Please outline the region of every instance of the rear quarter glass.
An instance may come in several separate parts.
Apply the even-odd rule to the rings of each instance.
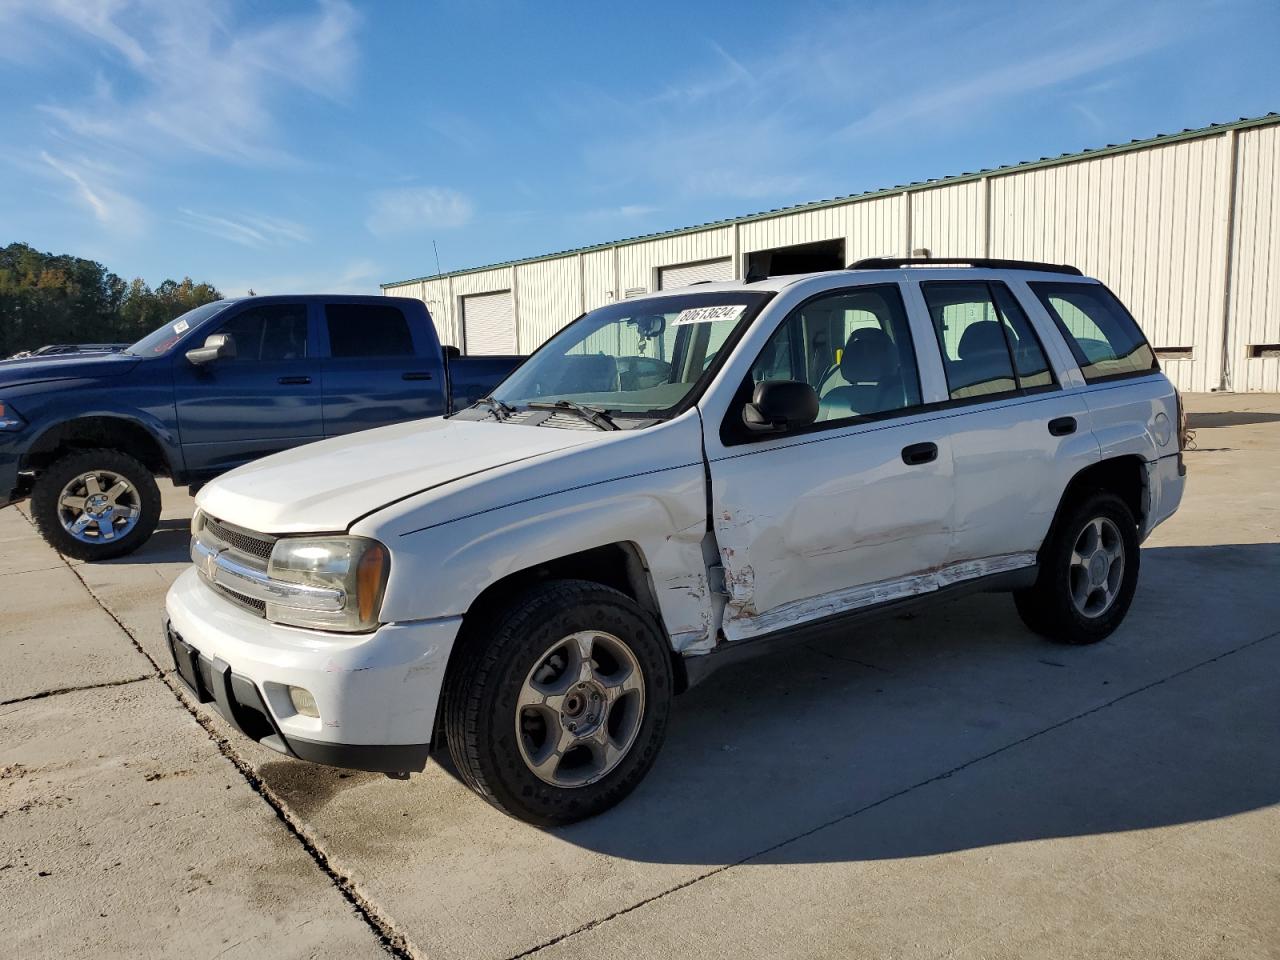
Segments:
[[[1131,314],[1111,291],[1099,283],[1032,282],[1030,286],[1065,338],[1087,382],[1096,382],[1113,378],[1144,374],[1160,369],[1155,354]]]

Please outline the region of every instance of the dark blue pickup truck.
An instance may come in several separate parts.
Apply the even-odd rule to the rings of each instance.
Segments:
[[[255,458],[315,440],[402,421],[442,415],[475,403],[522,361],[520,357],[461,357],[453,347],[443,347],[423,302],[402,297],[311,296],[261,296],[212,302],[171,321],[121,353],[0,362],[0,507],[30,496],[33,517],[48,542],[67,556],[90,560],[119,556],[138,548],[152,533],[161,514],[157,475],[193,486]]]

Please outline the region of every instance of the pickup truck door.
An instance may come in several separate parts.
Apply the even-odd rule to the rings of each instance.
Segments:
[[[414,323],[399,305],[355,301],[327,303],[318,307],[324,358],[322,364],[324,435],[335,436],[389,424],[445,414],[446,383],[441,350],[424,310]]]
[[[968,562],[974,569],[994,573],[1032,566],[1070,477],[1098,458],[1098,445],[1092,434],[1090,412],[1080,389],[1064,390],[1049,358],[1052,329],[1037,330],[1026,307],[1003,280],[964,280],[920,281],[918,303],[928,314],[933,339],[939,345],[949,397],[948,431],[951,437],[955,478],[955,530],[948,563]]]
[[[306,303],[271,302],[233,308],[221,323],[204,332],[231,334],[236,344],[236,356],[196,366],[179,351],[173,360],[175,406],[186,469],[194,475],[213,475],[256,458],[322,437],[319,362],[314,353],[314,334]]]
[[[936,572],[945,559],[951,534],[952,492],[951,450],[945,423],[923,405],[915,346],[922,331],[912,331],[898,283],[829,290],[799,305],[782,321],[752,366],[722,424],[709,422],[704,429],[711,484],[712,520],[729,598],[721,628],[729,641],[745,639],[938,588]],[[754,383],[765,380],[807,380],[820,395],[819,419],[810,427],[782,435],[751,435],[741,427],[741,411]]]

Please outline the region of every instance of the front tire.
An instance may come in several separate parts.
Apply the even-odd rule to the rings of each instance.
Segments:
[[[1030,629],[1056,642],[1077,645],[1095,643],[1109,636],[1123,621],[1136,591],[1140,557],[1136,522],[1129,507],[1117,494],[1098,490],[1082,498],[1065,512],[1043,551],[1039,575],[1034,587],[1015,593],[1015,603],[1021,619]]]
[[[148,540],[159,521],[161,506],[160,492],[151,472],[134,457],[119,451],[102,448],[75,451],[54,462],[37,476],[31,493],[32,517],[44,539],[66,557],[87,561],[105,560],[131,553]]]
[[[552,581],[523,592],[479,629],[472,627],[446,685],[443,717],[450,754],[466,783],[494,806],[513,816],[542,827],[565,824],[599,814],[624,799],[648,773],[664,740],[673,689],[671,656],[652,619],[624,593],[587,581]]]

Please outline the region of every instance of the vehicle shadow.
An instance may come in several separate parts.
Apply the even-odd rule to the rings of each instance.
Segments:
[[[637,861],[691,864],[816,862],[913,857],[1029,840],[1115,833],[1215,819],[1280,803],[1280,596],[1259,593],[1258,585],[1280,577],[1280,544],[1145,549],[1140,593],[1126,623],[1109,641],[1088,648],[1059,647],[1040,640],[1022,628],[1008,596],[982,595],[725,669],[677,700],[667,741],[653,770],[630,799],[600,817],[550,832],[569,844]],[[1194,582],[1197,605],[1185,603]]]
[[[129,565],[174,562],[186,562],[189,558],[191,521],[187,519],[169,519],[161,520],[151,538],[134,552],[118,558],[95,562],[101,565]]]
[[[1187,412],[1187,423],[1189,430],[1280,422],[1280,413],[1253,411],[1221,411],[1219,412]]]

